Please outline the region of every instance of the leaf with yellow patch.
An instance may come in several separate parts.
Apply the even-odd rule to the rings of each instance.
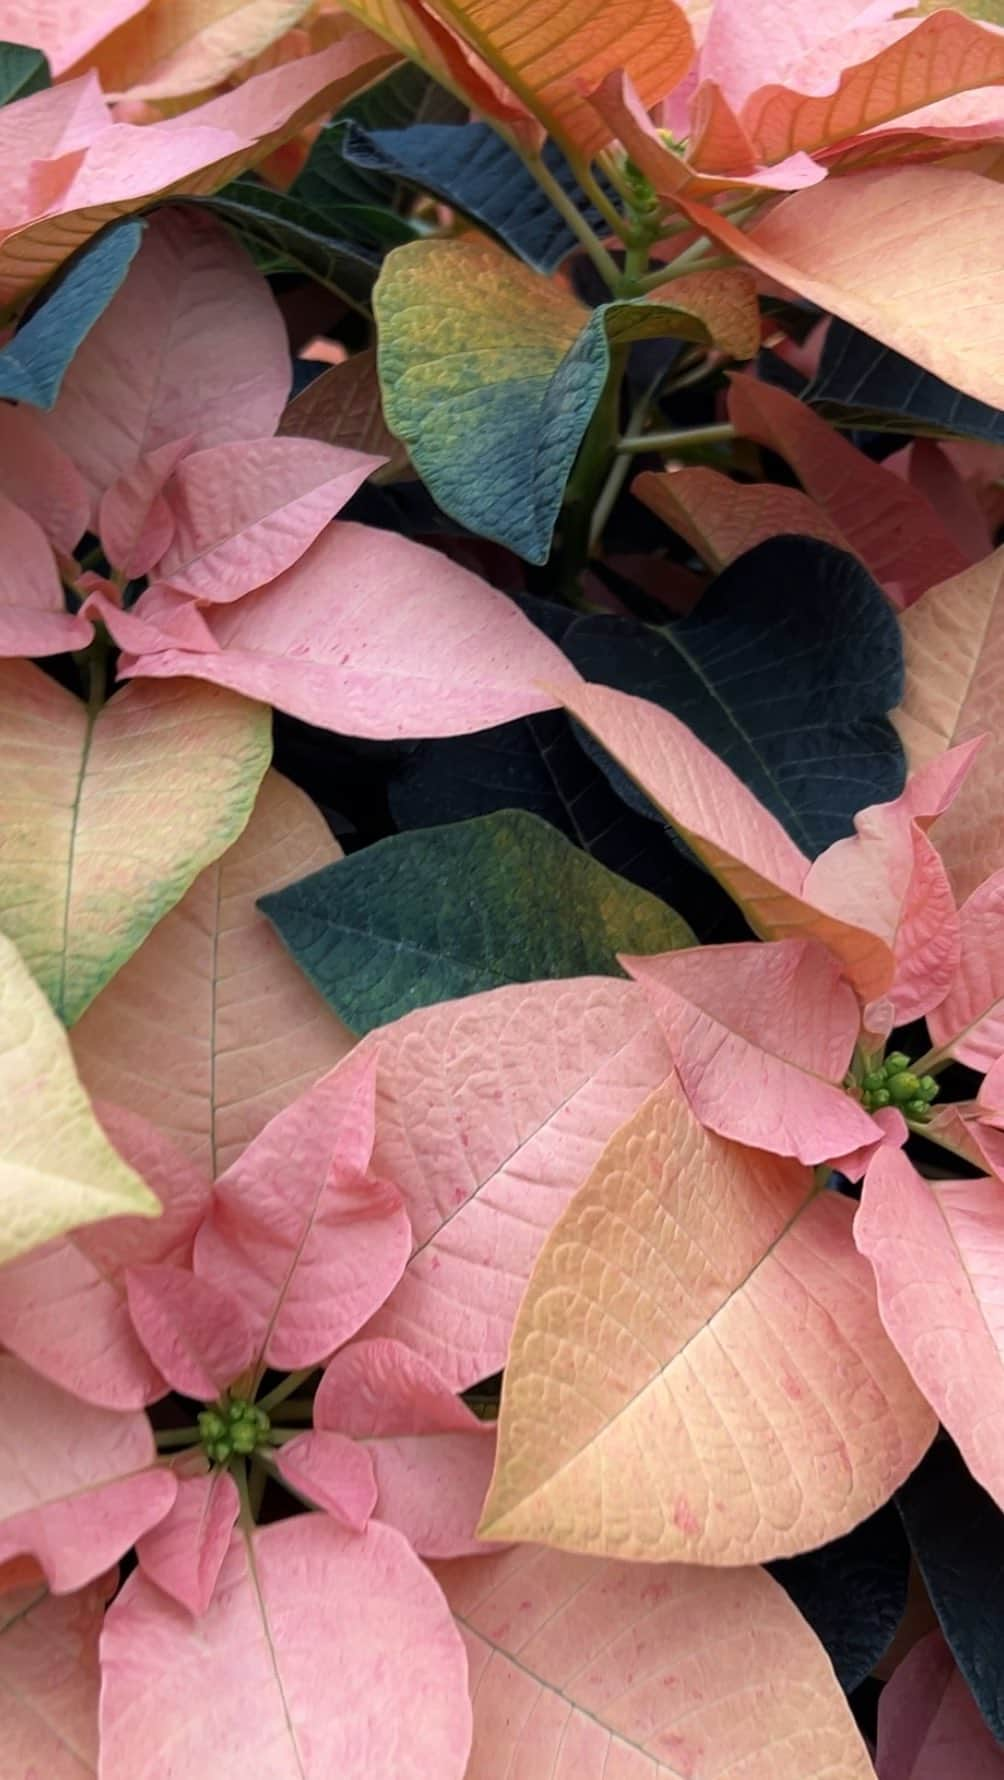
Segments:
[[[729,1142],[702,1128],[673,1077],[616,1134],[542,1248],[516,1321],[505,1375],[496,1472],[479,1533],[484,1538],[537,1542],[601,1556],[736,1566],[793,1554],[837,1538],[884,1503],[919,1462],[938,1425],[881,1326],[871,1273],[853,1244],[853,1203],[818,1187],[803,1165]]]
[[[1000,821],[1000,785],[1004,767],[1004,720],[1001,713],[1000,689],[1004,666],[1004,548],[925,593],[901,618],[906,673],[903,703],[893,719],[914,770],[949,748],[983,734],[988,736],[952,806],[938,819],[933,836],[945,862],[958,901],[964,899],[1004,864],[1004,830]]]
[[[416,242],[395,250],[386,260],[373,297],[379,332],[379,369],[387,423],[403,440],[440,506],[479,534],[498,540],[533,562],[545,562],[568,476],[608,377],[611,349],[640,339],[674,336],[721,348],[732,356],[749,357],[758,349],[760,328],[753,284],[743,269],[680,278],[669,302],[622,299],[589,311],[562,286],[545,280],[489,240],[471,235],[459,239]]]
[[[5,1115],[0,1145],[0,1264],[74,1228],[124,1214],[156,1217],[160,1209],[157,1199],[108,1142],[76,1074],[66,1034],[12,942],[0,934],[0,1079]]]
[[[0,737],[6,770],[0,796],[0,929],[13,939],[63,1021],[70,1026],[208,864],[237,837],[247,820],[271,751],[270,711],[223,689],[189,682],[132,684],[99,709],[91,709],[31,664],[11,661],[0,664]]]

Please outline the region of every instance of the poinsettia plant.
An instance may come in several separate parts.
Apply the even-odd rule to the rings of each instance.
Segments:
[[[11,1780],[167,1780],[180,1771],[302,1780],[614,1780],[940,1780],[1004,1774],[1004,1630],[987,1583],[1004,1557],[1004,901],[1002,195],[1004,20],[992,0],[904,7],[899,0],[543,0],[523,13],[492,0],[0,1],[0,727],[0,1083],[0,1675]]]

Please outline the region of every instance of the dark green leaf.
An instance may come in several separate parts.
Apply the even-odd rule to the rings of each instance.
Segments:
[[[342,147],[346,160],[361,170],[378,173],[434,195],[494,233],[533,267],[551,273],[577,244],[577,238],[513,149],[487,124],[473,123],[462,125],[416,125],[404,130],[366,130],[353,125]],[[592,227],[603,229],[602,219],[585,198],[559,150],[549,143],[543,155],[546,165]]]
[[[261,900],[260,905],[303,970],[352,1028],[362,1033],[421,1006],[508,984],[592,974],[620,974],[615,955],[623,951],[654,953],[693,943],[689,929],[669,907],[596,864],[546,824],[519,810],[440,828],[420,830],[380,842]]]
[[[911,1545],[945,1635],[993,1736],[1004,1743],[1004,1516],[993,1501],[973,1479],[955,1447],[944,1438],[939,1439],[896,1497]]]
[[[0,107],[48,88],[51,84],[51,74],[47,58],[40,50],[16,43],[0,41]]]
[[[856,558],[816,539],[786,537],[766,542],[733,562],[705,593],[692,615],[659,629],[621,618],[579,618],[561,644],[585,678],[641,696],[671,711],[724,760],[811,857],[849,832],[857,809],[898,796],[906,776],[901,744],[886,715],[901,700],[903,679],[902,642],[896,618],[880,589]],[[584,744],[631,806],[652,815],[651,805],[588,737]]]
[[[1004,412],[960,392],[919,366],[839,319],[833,319],[828,329],[817,375],[804,396],[826,416],[846,424],[850,420],[863,427],[904,429],[936,435],[960,435],[1004,444]]]
[[[273,191],[251,178],[242,178],[202,202],[233,227],[245,243],[255,249],[259,264],[269,271],[292,270],[307,274],[354,306],[367,310],[372,289],[379,272],[379,256],[374,248],[330,235],[327,222],[288,194]],[[391,228],[397,222],[405,239],[414,237],[408,224],[388,214]],[[358,215],[349,220],[358,227]]]
[[[902,1619],[906,1607],[910,1558],[909,1545],[894,1507],[887,1505],[845,1536],[814,1551],[767,1566],[811,1626],[825,1648],[843,1688],[848,1694],[864,1681],[884,1655]]]
[[[22,402],[50,410],[57,399],[63,378],[77,349],[121,286],[142,239],[143,225],[135,220],[126,220],[108,227],[70,261],[56,284],[43,294],[43,300],[18,328],[12,340],[0,352],[0,398]]]
[[[290,191],[324,216],[333,204],[352,203],[392,205],[396,192],[396,181],[382,172],[355,166],[345,161],[344,148],[353,123],[365,130],[402,130],[420,118],[430,122],[454,117],[459,109],[455,100],[413,64],[405,64],[384,80],[351,100],[328,126],[320,131],[306,164]]]

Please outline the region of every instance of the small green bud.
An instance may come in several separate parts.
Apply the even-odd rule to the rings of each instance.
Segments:
[[[906,1054],[898,1052],[893,1052],[886,1059],[884,1063],[884,1073],[887,1079],[908,1069],[910,1060]]]
[[[244,1420],[251,1405],[241,1399],[232,1399],[228,1406],[227,1413],[231,1424]]]
[[[228,1440],[224,1439],[207,1446],[207,1454],[212,1461],[219,1464],[227,1463],[231,1455],[231,1446]]]
[[[931,1115],[930,1107],[927,1101],[923,1099],[915,1099],[906,1103],[902,1109],[906,1117],[914,1122],[922,1123],[928,1121]]]
[[[886,1088],[875,1090],[870,1096],[870,1105],[868,1110],[875,1110],[889,1105],[891,1098],[890,1091]]]
[[[211,1409],[200,1412],[197,1418],[197,1423],[200,1434],[204,1442],[219,1440],[224,1435],[226,1430],[224,1421],[217,1411]]]
[[[255,1421],[260,1435],[266,1434],[270,1429],[270,1418],[266,1411],[256,1406],[254,1410]]]
[[[871,1093],[884,1089],[886,1085],[886,1077],[884,1071],[872,1071],[865,1075],[863,1081],[863,1086],[865,1090]]]
[[[888,1077],[888,1084],[892,1099],[898,1106],[917,1099],[920,1088],[920,1081],[913,1073],[906,1070],[902,1070]]]
[[[926,1075],[920,1078],[919,1084],[922,1097],[929,1102],[937,1098],[940,1092],[940,1087],[934,1076]]]
[[[245,1422],[234,1427],[230,1439],[233,1451],[241,1455],[247,1455],[253,1452],[258,1442],[258,1431],[255,1425]]]

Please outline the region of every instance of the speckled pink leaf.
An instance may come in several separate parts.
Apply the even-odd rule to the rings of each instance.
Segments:
[[[376,1516],[402,1531],[419,1555],[436,1558],[453,1557],[487,1549],[475,1534],[491,1476],[495,1446],[495,1426],[482,1422],[449,1388],[428,1361],[392,1339],[358,1341],[334,1357],[321,1380],[314,1402],[314,1427],[341,1431],[363,1441],[375,1474]]]
[[[810,864],[774,816],[766,810],[728,767],[671,713],[642,699],[601,686],[586,685],[562,691],[562,703],[597,739],[666,816],[739,905],[751,926],[762,938],[815,937],[841,961],[845,974],[865,1002],[887,991],[894,975],[894,958],[888,943],[871,930],[837,917],[814,905],[803,891]]]
[[[270,438],[212,446],[187,456],[175,472],[166,494],[175,518],[175,534],[157,568],[157,575],[178,590],[214,603],[228,603],[276,578],[297,561],[349,498],[386,459],[308,439]]]
[[[160,210],[147,220],[144,240],[123,285],[76,353],[53,410],[40,418],[47,435],[74,460],[90,488],[96,511],[99,496],[144,464],[150,454],[189,437],[198,449],[236,439],[253,439],[274,431],[289,391],[288,346],[284,326],[269,288],[230,233],[208,214],[190,207]]]
[[[43,418],[35,409],[0,402],[0,491],[18,507],[35,519],[55,550],[70,556],[88,527],[90,503],[87,488],[75,465],[43,429]]]
[[[247,1367],[256,1349],[251,1321],[244,1316],[241,1301],[220,1282],[202,1279],[186,1268],[161,1264],[127,1268],[125,1278],[129,1310],[136,1332],[155,1365],[174,1390],[187,1397],[210,1401],[223,1393]]]
[[[941,1632],[935,1630],[913,1647],[884,1686],[879,1700],[877,1763],[878,1780],[963,1780],[1004,1780],[1004,1750],[994,1740]]]
[[[123,674],[161,678],[192,676],[241,690],[305,721],[346,734],[386,739],[466,733],[551,707],[555,699],[539,687],[543,679],[567,684],[578,677],[563,655],[505,596],[440,553],[391,533],[336,520],[286,574],[230,606],[212,607],[204,616],[220,653],[199,653],[175,648],[123,660]]]
[[[97,1577],[168,1511],[176,1494],[176,1480],[168,1470],[157,1467],[153,1435],[145,1415],[135,1412],[120,1414],[85,1404],[33,1373],[13,1356],[0,1354],[0,1562],[24,1552],[36,1557],[55,1593],[70,1592]]]
[[[87,647],[94,630],[85,618],[71,615],[65,608],[62,586],[50,545],[37,521],[0,494],[0,656],[43,656]]]
[[[127,1105],[155,1121],[212,1176],[226,1169],[272,1117],[338,1062],[352,1048],[352,1036],[294,964],[256,904],[257,898],[338,859],[341,853],[319,811],[298,788],[273,771],[266,773],[245,832],[220,860],[206,869],[77,1023],[71,1038],[80,1075],[91,1092]]]
[[[859,1033],[860,1013],[852,988],[842,979],[839,965],[823,947],[812,941],[789,940],[695,948],[656,957],[619,959],[647,995],[666,1036],[680,1079],[699,1120],[723,1136],[815,1165],[880,1138],[872,1119],[841,1087]]]
[[[184,1265],[190,1258],[195,1231],[210,1202],[210,1182],[146,1120],[109,1106],[97,1107],[106,1134],[160,1200],[163,1210],[159,1218],[119,1217],[79,1229],[8,1264],[0,1273],[0,1342],[43,1375],[85,1401],[113,1409],[136,1409],[164,1394],[167,1386],[137,1337],[126,1305],[124,1271],[127,1266],[169,1261]]]
[[[636,985],[614,979],[587,978],[507,987],[417,1011],[381,1030],[378,1111],[373,1167],[400,1188],[413,1227],[415,1247],[404,1277],[365,1331],[368,1336],[391,1336],[430,1360],[451,1388],[463,1389],[504,1366],[515,1311],[541,1245],[555,1220],[597,1159],[606,1141],[672,1068],[667,1046]]]
[[[438,1586],[399,1533],[374,1521],[362,1536],[341,1529],[327,1516],[307,1515],[258,1529],[250,1542],[235,1535],[208,1610],[197,1622],[138,1573],[131,1577],[107,1617],[101,1648],[103,1682],[101,1713],[102,1780],[131,1780],[171,1763],[180,1774],[198,1775],[211,1748],[215,1780],[247,1780],[265,1750],[271,1780],[462,1780],[468,1759],[471,1717],[463,1645]]]
[[[1004,1266],[1004,1197],[998,1180],[926,1181],[902,1152],[885,1148],[876,1155],[867,1172],[854,1228],[857,1245],[875,1270],[882,1321],[915,1379],[959,1447],[974,1477],[1004,1508],[1004,1307],[999,1284]]]
[[[98,529],[102,545],[110,564],[131,578],[147,575],[166,552],[174,535],[176,518],[162,491],[182,458],[192,449],[193,435],[186,435],[145,453],[107,488],[99,500]]]
[[[821,1646],[786,1594],[762,1569],[708,1571],[692,1567],[606,1562],[520,1547],[506,1553],[437,1566],[436,1571],[467,1641],[474,1709],[474,1746],[466,1780],[498,1780],[503,1773],[529,1780],[875,1780],[866,1749]]]
[[[259,1363],[290,1370],[319,1362],[350,1338],[384,1301],[402,1274],[412,1241],[408,1217],[397,1189],[368,1171],[374,1136],[375,1050],[359,1048],[267,1125],[217,1183],[213,1212],[196,1239],[195,1266],[201,1276],[230,1289],[242,1302],[253,1329]]]
[[[1000,869],[974,890],[960,910],[960,955],[957,969],[943,1001],[927,1015],[929,1030],[936,1046],[971,1067],[986,1071],[1004,1051],[1004,872]]]
[[[365,1447],[345,1435],[325,1429],[315,1428],[286,1443],[275,1452],[275,1462],[281,1477],[299,1495],[322,1509],[351,1531],[363,1533],[373,1514],[377,1499],[377,1487],[372,1460]]]
[[[23,1587],[0,1600],[0,1692],[4,1698],[3,1761],[12,1780],[83,1780],[97,1773],[99,1672],[98,1644],[106,1603],[115,1585],[114,1573],[71,1595],[52,1596],[41,1585]]]
[[[176,1500],[164,1519],[137,1540],[137,1554],[141,1571],[169,1595],[196,1616],[206,1613],[229,1546],[240,1505],[236,1484],[229,1471],[213,1470],[199,1475],[179,1476]]]
[[[968,561],[923,495],[882,466],[868,458],[795,396],[739,373],[730,380],[729,417],[742,435],[769,447],[790,462],[806,492],[831,519],[877,580],[906,605],[937,581],[960,572]]]

